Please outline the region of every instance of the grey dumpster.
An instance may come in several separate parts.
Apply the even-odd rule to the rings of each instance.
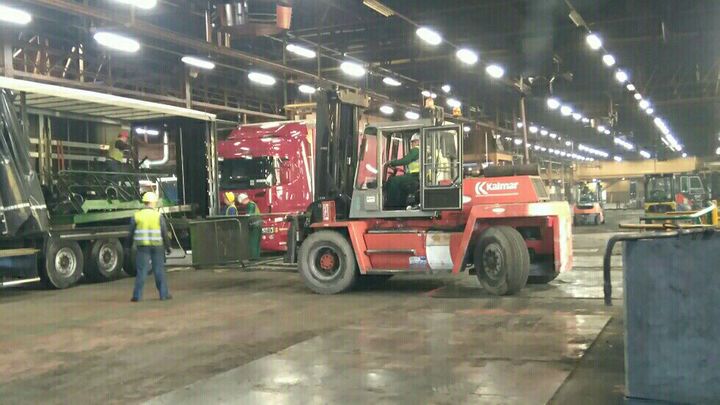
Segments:
[[[623,262],[624,270],[626,394],[632,398],[688,403],[718,403],[720,396],[720,237],[715,230],[691,233],[679,233],[674,237],[630,240],[625,242]]]

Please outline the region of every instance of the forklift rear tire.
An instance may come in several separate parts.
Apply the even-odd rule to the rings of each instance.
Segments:
[[[46,286],[56,289],[64,289],[72,286],[77,283],[83,274],[84,262],[84,257],[83,252],[77,241],[69,241],[51,237],[46,243],[46,247],[44,257],[44,264],[41,269],[40,274],[42,280]]]
[[[516,229],[506,226],[497,226],[486,229],[480,236],[474,251],[474,263],[478,280],[485,290],[494,295],[502,296],[515,294],[525,286],[529,277],[530,259],[529,252],[522,236]]]
[[[319,231],[308,236],[302,243],[299,250],[298,258],[299,272],[307,287],[319,294],[337,294],[351,289],[358,280],[358,270],[353,248],[343,235],[334,231]]]
[[[87,264],[88,262],[86,274],[88,278],[94,281],[108,281],[118,277],[123,268],[124,250],[118,239],[102,239],[93,241],[90,246]]]

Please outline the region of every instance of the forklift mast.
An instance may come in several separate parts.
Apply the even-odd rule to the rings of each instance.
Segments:
[[[358,143],[359,137],[358,128],[360,109],[363,105],[359,98],[354,100],[335,91],[330,91],[317,92],[317,107],[315,153],[315,177],[314,205],[322,201],[332,200],[336,202],[338,216],[346,216],[349,211],[350,203],[352,196],[354,179],[358,158]]]

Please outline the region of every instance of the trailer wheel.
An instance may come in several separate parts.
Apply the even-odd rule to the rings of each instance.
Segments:
[[[594,218],[594,223],[596,226],[601,224],[601,221],[600,214],[596,214]]]
[[[519,291],[526,285],[529,275],[530,259],[527,247],[520,233],[512,227],[504,226],[497,226],[486,229],[480,236],[474,251],[474,261],[477,278],[485,290],[494,295],[512,295]]]
[[[319,231],[308,236],[300,246],[298,258],[299,272],[307,287],[319,294],[336,294],[352,289],[358,278],[357,264],[352,246],[344,236],[337,232],[331,231]]]
[[[133,244],[131,248],[124,250],[124,258],[123,269],[126,274],[130,276],[136,276],[137,272],[136,265],[136,259],[137,247]]]
[[[75,284],[79,280],[83,273],[84,261],[84,256],[82,250],[77,242],[73,241],[66,241],[55,238],[50,238],[47,242],[44,257],[44,264],[40,272],[41,278],[48,287],[58,289],[62,289],[67,288]]]
[[[118,239],[106,239],[102,240],[97,240],[92,242],[89,250],[88,263],[86,274],[89,278],[95,281],[107,281],[118,277],[123,267],[124,251],[122,246]]]

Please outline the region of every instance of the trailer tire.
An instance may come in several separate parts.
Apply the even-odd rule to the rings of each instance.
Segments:
[[[474,250],[474,263],[478,280],[485,290],[494,295],[502,296],[515,294],[525,286],[529,277],[530,259],[529,252],[522,236],[518,231],[511,227],[505,226],[496,226],[487,229],[480,236]]]
[[[124,250],[118,239],[103,239],[93,241],[90,246],[87,260],[88,264],[86,274],[88,278],[94,281],[108,281],[118,277],[123,268]]]
[[[594,224],[597,226],[601,224],[601,221],[600,214],[596,214],[594,218]]]
[[[124,255],[123,270],[127,275],[135,277],[137,273],[136,265],[136,261],[137,247],[133,244],[130,248],[124,249]]]
[[[337,294],[351,289],[358,280],[358,270],[353,248],[343,235],[334,231],[319,231],[308,236],[302,243],[299,250],[298,258],[299,272],[306,286],[316,293],[321,294]]]
[[[67,241],[52,237],[47,240],[44,255],[44,265],[41,269],[40,274],[42,280],[48,288],[60,289],[64,289],[72,286],[77,283],[83,274],[84,262],[84,257],[83,252],[77,241]]]

